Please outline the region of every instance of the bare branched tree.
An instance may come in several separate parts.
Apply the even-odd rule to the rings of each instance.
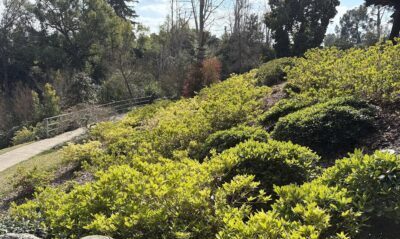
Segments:
[[[205,37],[206,27],[211,27],[209,23],[214,21],[216,11],[224,4],[224,0],[190,0],[192,10],[192,14],[195,24],[195,26],[198,38],[198,47],[197,60],[200,64],[204,60],[205,56],[205,47],[206,41]]]

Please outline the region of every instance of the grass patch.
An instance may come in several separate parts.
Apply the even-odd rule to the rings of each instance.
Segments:
[[[11,151],[19,148],[30,144],[34,142],[29,142],[27,143],[26,143],[10,147],[2,149],[0,149],[0,155],[4,154]]]
[[[40,171],[47,172],[53,172],[57,170],[62,163],[61,149],[54,149],[42,153],[30,159],[20,163],[12,167],[0,172],[0,199],[10,194],[14,191],[13,186],[13,177],[17,173],[19,168],[22,168],[27,170],[32,169],[36,166]]]

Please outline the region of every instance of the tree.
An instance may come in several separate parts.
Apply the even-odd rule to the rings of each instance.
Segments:
[[[197,54],[197,62],[201,65],[205,57],[206,33],[206,28],[210,26],[214,22],[213,16],[219,7],[223,4],[224,0],[191,0],[191,5],[193,17],[195,24],[197,36],[197,49],[198,53]]]
[[[364,5],[362,5],[357,8],[349,10],[341,17],[340,22],[340,33],[339,31],[340,38],[351,43],[353,45],[359,45],[363,42],[366,33],[372,30],[370,26],[371,20],[369,16],[367,7]]]
[[[30,27],[30,16],[26,9],[28,4],[27,0],[14,0],[12,1],[3,1],[4,7],[0,20],[0,58],[1,62],[0,73],[0,82],[2,83],[0,88],[8,97],[11,93],[12,89],[11,84],[18,80],[27,76],[23,68],[26,64],[21,61],[25,60],[29,61],[31,57],[27,55],[33,54],[31,49],[27,50],[30,46],[26,41],[29,36],[28,28]]]
[[[133,5],[134,4],[138,1],[134,0],[107,0],[108,4],[112,7],[117,15],[122,18],[127,20],[131,20],[133,23],[133,19],[137,17],[136,11],[134,10]]]
[[[297,1],[283,0],[269,0],[271,11],[266,14],[265,20],[266,24],[272,31],[275,42],[274,47],[278,57],[301,55],[309,49],[320,46],[325,36],[326,31],[331,19],[337,14],[336,7],[340,4],[339,0],[301,0]]]
[[[235,14],[235,23],[232,33],[226,32],[222,38],[222,43],[219,51],[219,55],[222,61],[224,68],[223,76],[227,77],[232,73],[244,73],[259,65],[263,56],[263,51],[267,45],[264,41],[264,33],[262,28],[262,24],[257,15],[248,13],[243,14],[239,17],[237,11]],[[240,21],[236,20],[240,17]]]
[[[66,54],[68,66],[81,71],[89,65],[96,70],[106,52],[111,49],[113,42],[120,37],[119,33],[116,29],[127,22],[115,15],[112,8],[102,0],[37,0],[34,11],[36,16],[40,23],[41,29],[47,40],[47,44],[60,49]]]
[[[387,12],[387,8],[379,5],[368,8],[365,4],[349,10],[341,17],[339,24],[335,27],[336,34],[328,34],[324,40],[325,46],[335,46],[343,49],[347,49],[355,46],[359,47],[375,45],[386,33],[382,23],[382,20]]]
[[[393,15],[392,14],[393,24],[392,29],[389,38],[390,40],[394,41],[394,39],[400,35],[400,2],[397,0],[366,0],[366,5],[369,6],[373,5],[378,6],[386,6],[393,7],[395,11]]]

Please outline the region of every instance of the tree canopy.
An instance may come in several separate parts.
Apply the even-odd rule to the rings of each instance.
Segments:
[[[340,4],[339,0],[309,0],[291,1],[287,0],[283,1],[279,0],[269,0],[271,11],[266,14],[265,21],[266,25],[272,30],[275,41],[275,49],[278,57],[298,55],[301,55],[308,49],[320,46],[325,36],[326,31],[331,19],[337,14],[336,7]]]
[[[392,40],[393,40],[400,35],[400,1],[396,0],[366,0],[366,4],[367,6],[376,5],[387,6],[394,7],[395,11],[396,12],[392,15],[393,23],[392,30],[389,39]]]

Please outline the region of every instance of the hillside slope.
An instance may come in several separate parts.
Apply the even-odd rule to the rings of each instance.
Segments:
[[[196,97],[172,102],[163,100],[136,110],[119,122],[100,123],[91,132],[91,141],[81,145],[70,145],[64,149],[64,158],[81,165],[82,170],[95,174],[95,180],[82,185],[69,184],[54,188],[50,187],[39,189],[33,200],[11,208],[9,217],[3,220],[3,224],[10,223],[28,225],[44,238],[77,238],[92,234],[101,234],[119,238],[299,238],[324,238],[328,239],[363,238],[396,238],[400,229],[400,156],[393,152],[373,151],[398,145],[398,126],[400,82],[400,46],[387,45],[341,51],[336,49],[310,50],[303,58],[293,59],[293,65],[270,63],[268,67],[280,68],[278,81],[275,72],[257,75],[257,70],[227,80],[202,90]],[[274,84],[285,82],[275,92],[262,84],[266,77],[274,77]],[[366,149],[364,153],[356,148]]]

